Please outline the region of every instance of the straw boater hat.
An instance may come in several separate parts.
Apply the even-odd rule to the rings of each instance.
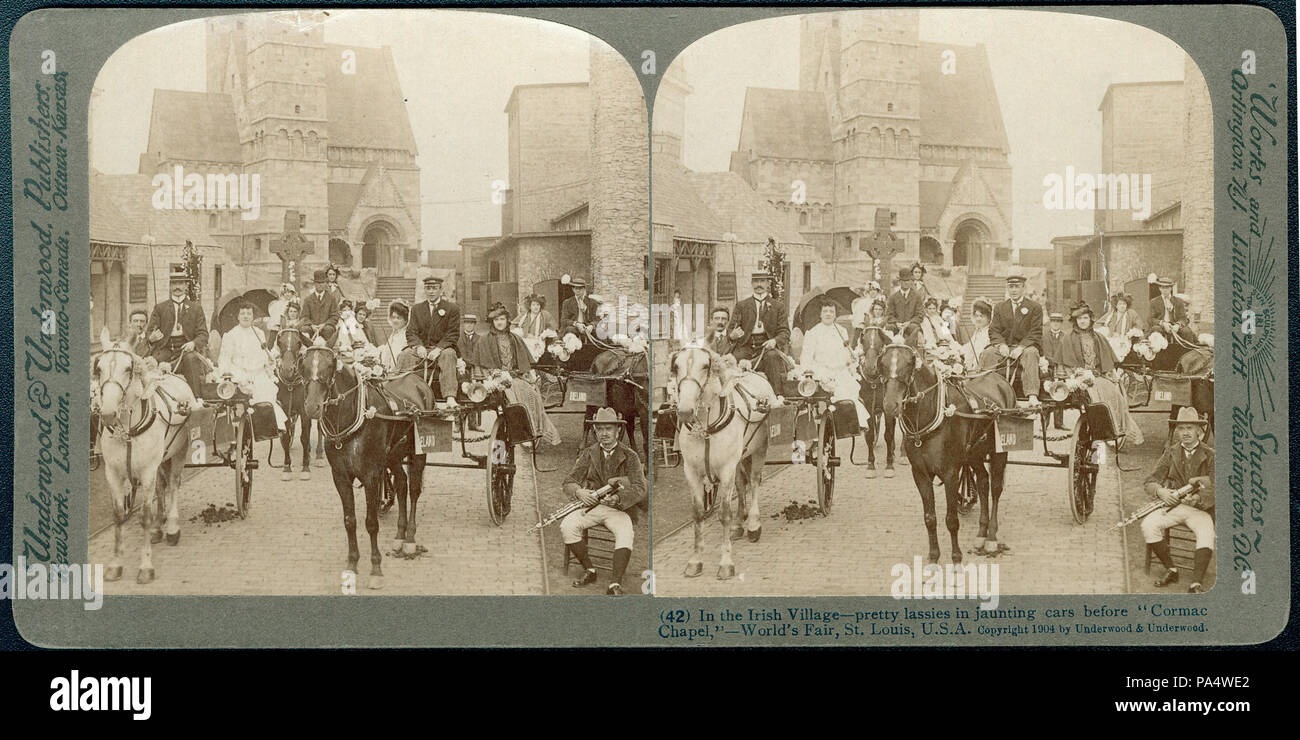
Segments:
[[[773,279],[773,275],[769,272],[763,271],[754,272],[751,276],[751,282],[762,280],[767,280],[769,281]]]
[[[569,282],[570,287],[574,289],[586,289],[586,282],[584,278],[578,277],[572,277]]]
[[[467,313],[462,315],[462,323],[477,323],[478,319],[477,315],[472,313]]]
[[[1064,316],[1061,312],[1057,311],[1052,311],[1049,316],[1049,321],[1064,321]]]
[[[1156,277],[1155,284],[1161,287],[1174,287],[1175,283],[1173,280],[1167,277]]]
[[[1206,419],[1202,419],[1194,408],[1189,406],[1180,407],[1177,417],[1169,420],[1170,425],[1175,428],[1180,425],[1187,424],[1197,425],[1203,429],[1207,427],[1208,423]]]
[[[192,281],[184,266],[178,265],[172,268],[169,273],[169,284],[181,283],[188,284]]]

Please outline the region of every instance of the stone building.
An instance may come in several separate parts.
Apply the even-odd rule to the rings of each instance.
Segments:
[[[1109,189],[1097,188],[1094,234],[1053,238],[1055,253],[1055,291],[1065,304],[1082,298],[1099,310],[1108,295],[1121,290],[1136,297],[1135,309],[1145,318],[1148,300],[1155,295],[1155,287],[1148,283],[1149,274],[1171,277],[1177,284],[1175,290],[1190,299],[1193,320],[1209,322],[1213,308],[1213,272],[1212,119],[1205,82],[1189,57],[1185,63],[1186,80],[1112,84],[1099,105],[1102,128],[1102,174],[1151,175],[1150,199],[1138,209],[1118,198],[1112,209]]]
[[[299,230],[311,247],[296,278],[302,282],[308,269],[332,261],[364,274],[369,292],[378,277],[406,278],[411,285],[419,264],[421,227],[419,171],[415,142],[390,49],[324,43],[323,18],[312,15],[300,24],[301,14],[264,13],[206,20],[206,92],[155,90],[147,150],[140,158],[140,174],[172,173],[178,165],[186,173],[259,175],[261,206],[256,218],[245,220],[233,209],[206,210],[210,234],[246,272],[248,284],[267,285],[279,282],[281,262],[271,248],[285,231],[285,212],[299,212]]]
[[[647,116],[639,84],[627,61],[593,39],[590,60],[590,82],[516,85],[504,109],[508,119],[509,170],[499,238],[474,237],[461,240],[472,305],[485,308],[500,300],[513,310],[521,298],[535,292],[548,296],[548,308],[558,317],[559,303],[572,292],[557,281],[564,275],[586,277],[590,292],[616,304],[624,296],[629,304],[647,304],[649,288],[647,265],[649,190],[647,182]]]
[[[1010,150],[984,47],[920,42],[915,8],[810,14],[800,19],[800,85],[799,90],[749,89],[746,95],[739,143],[729,166],[780,212],[789,226],[817,247],[824,262],[847,265],[866,262],[878,212],[888,214],[891,230],[901,242],[898,254],[881,254],[885,283],[893,266],[918,261],[960,274],[991,274],[1012,259]]]

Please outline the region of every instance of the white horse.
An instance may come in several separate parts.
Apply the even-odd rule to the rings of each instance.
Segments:
[[[721,356],[703,347],[686,345],[670,359],[670,386],[676,394],[679,446],[686,478],[692,494],[694,513],[694,552],[685,569],[686,577],[700,576],[703,569],[702,524],[706,515],[705,486],[711,485],[720,503],[719,516],[723,531],[718,579],[727,579],[735,576],[731,540],[746,534],[751,542],[757,542],[762,534],[757,495],[769,439],[765,402],[769,403],[775,397],[766,378],[759,373],[738,372],[725,367]],[[733,503],[739,504],[734,512],[746,511],[743,529],[738,519],[732,526]]]
[[[137,583],[146,584],[154,580],[151,545],[163,539],[163,518],[168,545],[179,543],[180,529],[176,495],[184,468],[180,454],[188,448],[188,437],[184,433],[195,397],[184,378],[163,372],[156,377],[146,377],[142,359],[131,351],[129,340],[113,343],[106,327],[101,334],[102,352],[94,364],[92,378],[96,391],[103,432],[99,437],[105,465],[106,478],[113,498],[115,526],[115,545],[113,558],[105,574],[105,580],[116,581],[122,576],[123,524],[128,515],[128,494],[134,489],[144,495],[139,500],[143,537]]]

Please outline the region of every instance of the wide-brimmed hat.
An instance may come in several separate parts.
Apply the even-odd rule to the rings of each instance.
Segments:
[[[1157,285],[1161,287],[1174,287],[1175,283],[1171,278],[1158,276],[1154,282]]]
[[[1092,308],[1084,301],[1078,301],[1071,307],[1070,316],[1071,320],[1073,320],[1085,314],[1085,313],[1091,317],[1095,315]]]
[[[1173,427],[1184,424],[1191,424],[1199,426],[1203,428],[1207,427],[1208,423],[1206,419],[1201,418],[1196,409],[1190,406],[1185,406],[1180,408],[1176,418],[1169,419],[1169,424]]]
[[[622,425],[623,421],[612,408],[606,407],[601,407],[589,421],[588,423],[592,425],[600,425],[607,424]]]
[[[586,282],[584,278],[578,277],[572,277],[569,282],[570,287],[576,289],[586,289]]]

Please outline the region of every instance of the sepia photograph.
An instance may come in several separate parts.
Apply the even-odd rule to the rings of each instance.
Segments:
[[[226,14],[157,28],[123,45],[98,72],[90,106],[91,408],[90,559],[104,564],[107,594],[406,595],[476,594],[639,595],[649,592],[649,240],[649,115],[635,70],[621,54],[587,33],[553,22],[474,12],[344,10]]]
[[[653,334],[654,558],[658,596],[890,595],[902,599],[957,595],[996,609],[999,594],[1201,593],[1215,582],[1214,414],[1213,119],[1206,82],[1193,60],[1169,38],[1131,23],[1052,12],[986,9],[876,9],[805,14],[735,25],[698,40],[673,61],[656,93],[652,126],[652,301],[672,306],[672,325]]]

